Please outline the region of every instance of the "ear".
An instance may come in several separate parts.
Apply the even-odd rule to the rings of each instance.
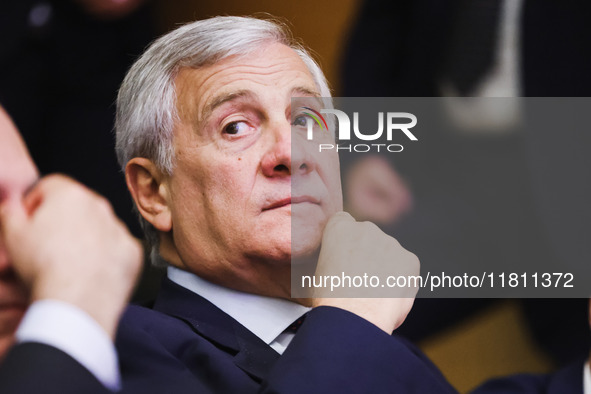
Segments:
[[[169,194],[165,176],[156,166],[151,160],[139,157],[134,157],[126,164],[126,183],[134,201],[141,215],[158,230],[162,232],[169,232],[172,228],[172,218],[169,206]]]

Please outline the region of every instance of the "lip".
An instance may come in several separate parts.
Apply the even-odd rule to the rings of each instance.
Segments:
[[[263,211],[279,208],[290,205],[294,204],[309,203],[315,204],[319,204],[321,202],[316,198],[311,196],[303,195],[301,196],[295,196],[289,197],[282,199],[276,201],[271,204],[263,209]]]
[[[291,197],[287,197],[276,201],[270,204],[266,207],[263,210],[263,211],[275,209],[283,207],[292,204],[292,199]]]
[[[316,198],[311,196],[303,195],[301,196],[292,197],[292,204],[307,203],[318,204],[320,203],[319,199]]]

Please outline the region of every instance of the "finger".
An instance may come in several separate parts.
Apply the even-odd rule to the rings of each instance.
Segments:
[[[348,213],[343,211],[339,211],[331,216],[328,221],[326,225],[324,230],[323,239],[322,243],[324,244],[328,239],[332,239],[337,234],[341,234],[356,223],[356,220]]]
[[[30,186],[25,195],[23,202],[27,212],[31,215],[41,206],[44,200],[51,199],[60,198],[62,192],[67,189],[74,187],[77,183],[70,178],[66,176],[58,174],[52,174],[37,180],[34,184]]]
[[[343,211],[339,211],[332,215],[327,223],[326,227],[339,225],[341,223],[353,223],[357,221],[348,213]]]
[[[23,198],[23,203],[25,210],[30,217],[34,213],[41,204],[42,200],[42,195],[39,190],[38,186],[42,178],[38,178],[35,182],[30,185],[25,192]]]
[[[59,174],[52,174],[44,177],[38,181],[35,187],[31,192],[35,191],[40,192],[43,194],[51,193],[52,191],[59,190],[66,186],[71,185],[77,183],[69,177]]]
[[[0,207],[0,228],[7,247],[9,250],[13,248],[13,244],[20,236],[23,232],[28,219],[24,206],[18,201],[13,200],[7,202]]]

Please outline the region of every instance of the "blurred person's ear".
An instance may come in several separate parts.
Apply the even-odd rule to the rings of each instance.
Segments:
[[[169,206],[169,194],[164,175],[151,160],[140,157],[135,157],[128,162],[126,166],[126,180],[128,188],[140,214],[160,232],[169,232],[172,228],[172,218]]]

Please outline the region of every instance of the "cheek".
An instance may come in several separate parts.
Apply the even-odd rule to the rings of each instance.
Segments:
[[[10,265],[7,251],[6,250],[3,240],[1,238],[1,233],[0,236],[0,274],[6,270]]]
[[[227,162],[223,165],[211,165],[206,168],[194,169],[188,177],[179,173],[175,183],[172,204],[174,215],[178,220],[183,221],[193,228],[203,226],[203,223],[208,223],[208,226],[218,226],[217,222],[226,222],[236,217],[236,212],[241,211],[250,199],[250,194],[253,187],[252,182],[253,177],[240,167]],[[241,161],[235,160],[239,163],[245,162],[243,158]]]
[[[9,338],[13,336],[26,310],[15,308],[5,310],[0,310],[0,340],[8,337]]]
[[[224,165],[219,167],[215,173],[210,174],[211,181],[209,182],[208,195],[223,202],[237,204],[243,203],[249,200],[251,194],[255,188],[255,184],[257,175],[257,167],[254,161],[245,156],[241,156],[227,161]],[[232,205],[226,208],[231,209]]]
[[[328,192],[334,213],[343,209],[343,202],[339,160],[338,159],[338,155],[334,154],[328,154],[323,159],[322,167],[323,171],[322,175]]]

